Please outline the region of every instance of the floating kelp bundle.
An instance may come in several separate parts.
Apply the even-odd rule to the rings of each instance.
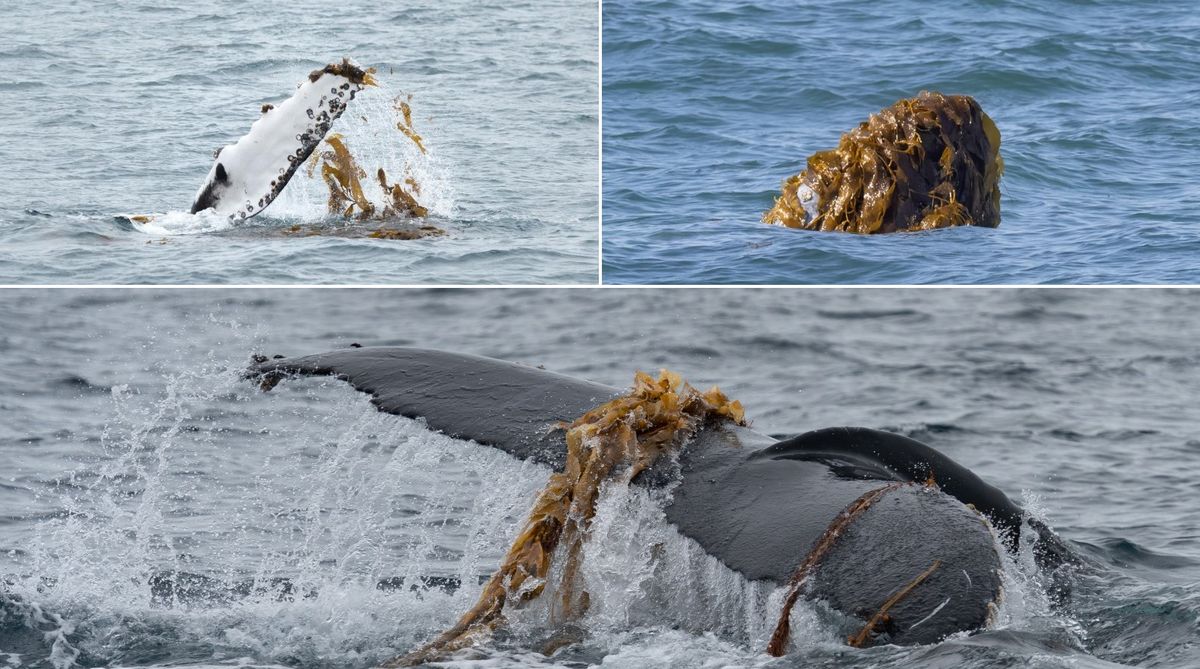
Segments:
[[[313,237],[317,236],[356,239],[362,238],[396,240],[412,240],[446,235],[445,231],[433,225],[402,221],[383,221],[367,224],[333,225],[318,223],[294,224],[281,230],[276,234],[289,237]]]
[[[383,665],[387,667],[409,666],[429,661],[477,642],[504,623],[505,607],[517,607],[542,595],[555,557],[562,561],[556,601],[551,608],[552,622],[561,624],[580,618],[588,609],[589,597],[578,582],[583,545],[587,540],[603,482],[619,476],[626,484],[664,455],[678,449],[707,419],[728,420],[744,426],[744,412],[740,402],[729,400],[716,386],[703,394],[672,373],[663,369],[657,379],[637,372],[633,390],[592,410],[566,427],[567,457],[564,469],[552,475],[535,502],[525,524],[496,573],[486,583],[476,605],[452,627],[424,647]]]
[[[867,234],[932,229],[963,225],[997,227],[1000,221],[999,182],[1003,169],[998,128],[970,96],[922,92],[917,97],[900,100],[843,135],[836,149],[812,154],[804,171],[785,180],[774,207],[762,216],[766,223],[801,229]]]

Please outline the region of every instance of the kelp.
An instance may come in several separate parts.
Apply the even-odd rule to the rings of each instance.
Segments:
[[[407,100],[397,98],[395,101],[395,108],[401,115],[401,119],[396,125],[397,129],[414,143],[422,154],[426,153],[422,138],[414,129],[413,124],[411,107]]]
[[[776,657],[782,656],[790,637],[790,614],[808,581],[818,567],[820,562],[835,545],[848,526],[886,494],[901,487],[902,483],[893,483],[866,492],[846,507],[829,525],[797,568],[789,580],[787,586],[788,590],[779,616],[766,650],[769,655]]]
[[[370,86],[377,86],[377,82],[372,75],[377,71],[373,68],[363,68],[347,58],[343,58],[342,62],[338,63],[328,64],[322,68],[312,71],[308,76],[310,81],[315,82],[325,73],[348,78],[352,83]]]
[[[375,212],[376,207],[365,195],[361,181],[367,174],[356,162],[353,156],[344,144],[342,136],[336,133],[332,133],[324,139],[329,149],[320,153],[313,167],[319,163],[321,167],[321,175],[329,190],[328,207],[329,212],[348,218],[355,217],[362,219],[370,218]],[[359,211],[355,215],[355,207]]]
[[[413,240],[446,235],[445,231],[432,225],[421,225],[400,221],[386,221],[377,226],[373,225],[349,225],[333,223],[294,224],[286,228],[269,230],[281,230],[277,233],[271,232],[265,234],[277,234],[290,237],[311,237],[315,236],[334,237],[351,239],[364,238],[394,240]]]
[[[421,186],[410,172],[396,183],[390,183],[383,167],[376,169],[375,175],[386,200],[378,203],[372,201],[364,190],[362,180],[366,178],[366,171],[358,165],[352,152],[348,149],[342,136],[336,133],[332,133],[325,138],[326,150],[316,153],[308,165],[309,176],[313,175],[319,166],[321,176],[329,191],[327,206],[329,214],[346,218],[385,220],[401,218],[425,218],[429,212],[417,199],[421,192]],[[395,109],[401,117],[396,126],[406,138],[412,142],[423,155],[427,152],[422,139],[413,127],[412,110],[407,101],[396,98]],[[408,239],[405,232],[392,237],[381,232],[378,238],[395,239]]]
[[[703,394],[672,373],[663,369],[657,378],[637,372],[632,391],[591,410],[565,427],[568,458],[563,471],[552,474],[498,570],[487,581],[476,603],[455,625],[418,650],[385,663],[384,667],[408,666],[431,661],[484,639],[505,622],[505,612],[538,598],[545,591],[554,561],[561,562],[560,577],[551,609],[551,622],[560,625],[580,618],[588,608],[590,598],[579,582],[582,551],[587,542],[602,484],[617,477],[627,483],[664,456],[678,449],[707,420],[727,420],[740,425],[746,424],[741,402],[730,401],[716,386]]]
[[[934,560],[930,567],[919,574],[911,581],[891,596],[880,608],[877,612],[870,617],[858,633],[847,637],[847,644],[853,647],[862,648],[872,641],[875,635],[881,631],[885,630],[893,623],[889,613],[890,609],[906,597],[941,566],[941,560]]]
[[[1000,180],[1003,170],[998,129],[972,97],[923,91],[917,97],[900,100],[843,135],[836,149],[810,155],[805,170],[786,179],[772,209],[761,217],[765,223],[800,229],[868,234],[933,229],[964,225],[995,227],[1000,223]]]

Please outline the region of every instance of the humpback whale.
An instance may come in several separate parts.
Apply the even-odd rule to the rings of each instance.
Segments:
[[[235,143],[216,150],[214,163],[194,199],[190,210],[193,214],[207,210],[234,219],[246,219],[259,213],[274,200],[316,148],[356,94],[369,86],[376,85],[372,69],[365,69],[348,58],[339,63],[331,64],[312,72],[289,99],[275,106],[264,104],[262,116],[251,126],[250,131]]]
[[[1066,552],[1062,543],[1046,526],[1030,522],[1018,505],[974,473],[929,446],[903,436],[869,428],[845,427],[822,429],[781,440],[759,433],[733,419],[711,416],[700,424],[674,459],[661,459],[632,477],[633,485],[672,486],[665,519],[722,563],[747,579],[789,588],[768,653],[779,655],[786,649],[789,611],[799,596],[823,601],[863,627],[846,641],[852,645],[933,643],[953,634],[987,628],[1002,597],[1001,552],[1014,549],[1021,536],[1034,543],[1036,555],[1051,563]],[[544,464],[559,472],[571,467],[564,424],[624,395],[620,389],[514,363],[444,351],[402,347],[358,347],[302,357],[257,357],[244,374],[268,391],[284,379],[301,376],[332,376],[350,383],[383,412],[424,420],[430,429],[501,450],[517,458]]]
[[[923,92],[915,97],[898,101],[843,135],[836,149],[818,152],[807,158],[805,170],[786,179],[773,207],[762,215],[763,222],[791,228],[871,234],[932,229],[965,225],[997,227],[1000,221],[1000,179],[1003,171],[998,128],[975,100],[968,96]]]

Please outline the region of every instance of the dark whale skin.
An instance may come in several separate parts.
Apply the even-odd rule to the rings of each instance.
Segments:
[[[1002,594],[997,538],[983,514],[991,511],[1003,527],[1020,518],[1020,509],[998,490],[932,448],[902,436],[864,428],[831,428],[780,441],[746,428],[718,423],[705,425],[682,450],[676,463],[650,469],[634,482],[655,485],[668,481],[676,484],[665,512],[668,521],[716,558],[748,579],[784,585],[838,515],[865,492],[898,483],[842,531],[806,584],[806,594],[849,616],[850,626],[861,626],[892,596],[937,562],[937,569],[889,610],[890,621],[869,643],[919,644],[986,627]],[[379,347],[349,349],[296,358],[261,359],[245,373],[268,389],[289,376],[331,375],[366,393],[381,411],[425,420],[429,428],[559,469],[564,465],[565,441],[561,424],[620,394],[621,390],[532,367],[481,357],[420,348]],[[926,485],[930,470],[936,485]]]

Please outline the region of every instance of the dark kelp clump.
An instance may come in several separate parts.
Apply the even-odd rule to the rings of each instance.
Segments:
[[[836,149],[812,154],[804,171],[785,180],[774,206],[762,216],[765,223],[800,229],[868,234],[932,229],[963,225],[997,227],[1000,221],[999,182],[1003,169],[999,130],[971,96],[923,92],[916,97],[900,100],[843,135]]]

